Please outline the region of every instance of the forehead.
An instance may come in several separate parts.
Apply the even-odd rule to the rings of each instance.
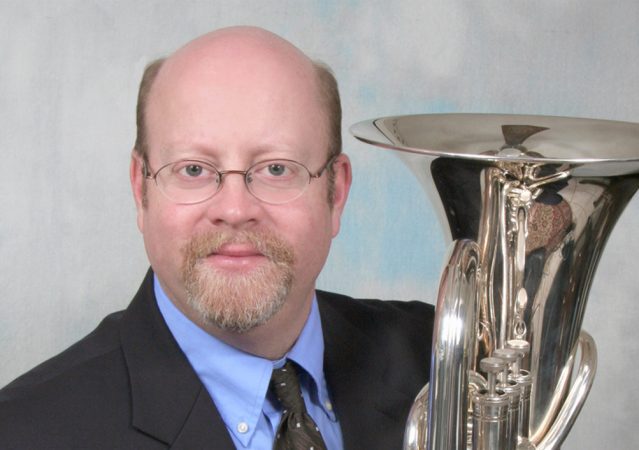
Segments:
[[[306,146],[327,148],[328,136],[327,114],[320,97],[317,72],[311,61],[288,43],[233,40],[222,45],[218,41],[200,43],[193,48],[186,48],[166,60],[152,86],[147,106],[146,119],[150,148],[173,146],[218,146],[225,149],[242,146],[267,148],[273,146],[277,148],[299,147],[303,140]]]

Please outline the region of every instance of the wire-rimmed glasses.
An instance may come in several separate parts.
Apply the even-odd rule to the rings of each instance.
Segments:
[[[153,173],[146,161],[143,165],[143,174],[146,178],[154,180],[160,191],[170,200],[178,204],[195,204],[208,200],[221,190],[225,176],[231,174],[242,175],[248,191],[259,200],[271,204],[281,204],[293,201],[303,194],[313,178],[319,178],[324,172],[336,159],[334,155],[317,172],[313,173],[302,164],[296,161],[285,159],[276,159],[261,161],[252,165],[246,170],[219,170],[212,163],[205,161],[192,159],[180,160],[166,164]]]

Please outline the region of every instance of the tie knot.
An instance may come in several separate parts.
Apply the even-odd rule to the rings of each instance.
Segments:
[[[271,386],[276,396],[284,409],[293,412],[301,412],[305,411],[304,401],[301,394],[301,390],[295,365],[288,359],[282,368],[273,370],[271,381]]]

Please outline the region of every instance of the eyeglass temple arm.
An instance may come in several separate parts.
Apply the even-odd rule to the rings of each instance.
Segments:
[[[310,177],[313,178],[317,178],[321,177],[324,172],[333,164],[335,163],[337,159],[340,155],[336,154],[327,161],[326,163],[317,173],[313,174],[309,172]]]

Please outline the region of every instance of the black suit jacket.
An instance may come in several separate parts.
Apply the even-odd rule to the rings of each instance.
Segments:
[[[196,449],[231,450],[234,445],[213,402],[168,329],[156,305],[150,271],[127,310],[108,315],[92,333],[62,353],[22,376],[0,391],[0,448],[26,450],[49,449]],[[318,291],[318,300],[325,341],[325,374],[347,450],[389,450],[401,448],[404,427],[409,409],[415,396],[428,379],[433,315],[432,306],[419,302],[393,302],[355,300],[344,296]]]

